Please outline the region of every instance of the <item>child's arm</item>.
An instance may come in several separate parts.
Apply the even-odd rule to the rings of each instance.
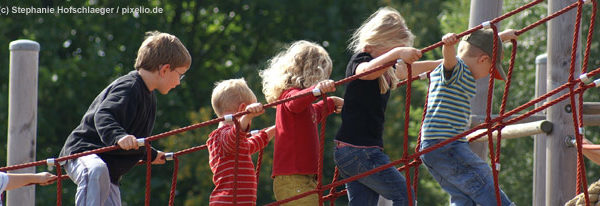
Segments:
[[[57,176],[47,172],[42,172],[40,173],[34,173],[36,174],[28,173],[23,174],[15,173],[11,173],[7,174],[8,176],[8,184],[6,188],[6,190],[10,190],[22,187],[30,184],[34,184],[47,185],[52,183],[57,180]]]
[[[276,133],[276,129],[275,125],[274,125],[270,127],[263,130],[265,131],[260,131],[259,133],[252,136],[246,139],[245,140],[242,144],[247,144],[249,154],[254,154],[268,145],[268,142],[272,140]]]
[[[437,67],[438,65],[442,63],[442,59],[438,60],[434,60],[420,61],[415,62],[411,65],[412,73],[412,77],[418,76],[419,74],[431,71]],[[408,75],[406,64],[402,63],[397,63],[396,66],[396,73],[397,78],[402,79],[406,79]]]
[[[502,42],[514,39],[517,39],[516,30],[512,29],[507,29],[498,34]]]
[[[456,55],[456,51],[454,46],[459,40],[456,34],[452,33],[448,33],[442,37],[442,41],[444,44],[442,49],[443,53],[443,61],[444,69],[447,71],[453,70],[455,66],[457,63]]]
[[[395,61],[401,59],[406,63],[410,64],[414,62],[419,59],[422,55],[421,51],[417,49],[410,47],[395,47],[389,51],[377,57],[370,61],[359,64],[356,69],[355,74],[360,74],[370,70],[376,68],[389,62]],[[384,73],[385,73],[387,69],[382,69],[367,75],[363,76],[359,79],[366,80],[372,80],[376,79]]]
[[[334,112],[336,113],[340,113],[342,109],[344,103],[344,99],[336,96],[330,96],[328,97],[327,98],[328,108],[325,108],[325,105],[323,101],[320,101],[312,105],[316,113],[317,117],[317,121],[319,121],[319,122],[328,115]],[[324,110],[326,114],[325,116],[324,114]]]
[[[294,113],[298,113],[303,111],[311,105],[317,98],[313,95],[310,95],[299,98],[283,103],[283,106],[287,108],[290,111]],[[335,82],[332,80],[323,80],[319,82],[313,87],[311,87],[301,90],[297,90],[288,92],[284,97],[285,98],[291,97],[306,92],[310,92],[315,88],[319,89],[321,93],[328,93],[336,91]]]
[[[239,121],[240,125],[240,130],[243,131],[247,131],[253,118],[260,115],[264,113],[263,105],[260,103],[254,103],[247,105],[245,111],[251,112],[240,117]]]

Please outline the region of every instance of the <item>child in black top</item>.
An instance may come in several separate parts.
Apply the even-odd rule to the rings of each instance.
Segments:
[[[342,124],[335,138],[336,145],[334,160],[339,169],[341,177],[347,178],[363,173],[390,162],[389,158],[383,151],[383,141],[382,137],[385,111],[390,94],[390,90],[395,88],[398,82],[398,78],[406,78],[406,64],[398,63],[394,67],[383,69],[364,76],[347,84],[344,97],[345,101],[342,111]],[[416,62],[421,56],[421,51],[411,47],[414,38],[398,11],[387,7],[380,9],[372,15],[365,22],[354,34],[352,38],[351,48],[355,53],[348,64],[346,71],[346,76],[357,75],[378,67],[392,61],[400,59],[407,63],[413,63],[412,69],[414,75],[433,69],[440,61]],[[377,205],[379,195],[393,201],[394,205],[409,205],[405,177],[393,166],[377,173],[346,184],[350,206],[357,205],[364,206]]]
[[[118,184],[121,176],[131,169],[140,160],[145,159],[145,149],[138,146],[136,139],[150,136],[155,121],[156,105],[156,94],[152,91],[157,90],[162,94],[166,94],[178,85],[191,64],[191,57],[188,51],[178,38],[170,34],[157,32],[148,32],[147,37],[139,49],[135,64],[135,70],[117,79],[104,89],[93,101],[79,124],[68,137],[60,153],[61,157],[117,144],[121,149],[99,154],[94,154],[67,161],[64,166],[69,177],[77,184],[76,205],[121,205],[120,193]],[[152,149],[153,164],[161,164],[165,162],[163,152]]]

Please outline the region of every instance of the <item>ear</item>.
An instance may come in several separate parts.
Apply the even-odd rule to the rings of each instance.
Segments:
[[[238,110],[236,111],[240,112],[245,111],[245,109],[247,105],[246,103],[242,103],[238,106]]]
[[[478,59],[478,63],[480,64],[488,62],[488,61],[491,62],[491,60],[489,56],[487,55],[481,55]]]
[[[166,73],[170,71],[170,64],[163,64],[165,65],[160,65],[159,68],[159,73],[161,76],[166,74]]]

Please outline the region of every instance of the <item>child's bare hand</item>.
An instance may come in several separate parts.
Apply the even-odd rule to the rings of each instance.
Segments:
[[[57,180],[57,176],[53,174],[46,172],[36,173],[36,177],[33,183],[43,185],[43,186],[48,185],[53,183]]]
[[[262,104],[260,103],[253,103],[246,106],[245,111],[250,112],[248,115],[251,117],[254,117],[264,113],[264,109]]]
[[[519,37],[516,34],[516,30],[512,29],[507,29],[500,33],[499,32],[499,36],[502,41],[506,41],[514,39],[516,39]]]
[[[117,144],[121,149],[128,150],[135,149],[139,149],[139,148],[136,137],[132,135],[127,135],[118,140]]]
[[[336,91],[335,82],[332,80],[324,80],[318,83],[317,82],[316,88],[317,88],[323,93],[328,93]]]
[[[341,113],[344,103],[344,99],[336,96],[332,96],[328,98],[331,98],[333,100],[335,107],[335,108],[334,112],[338,114]]]
[[[454,33],[448,33],[442,37],[442,42],[446,45],[451,46],[449,45],[454,45],[459,42],[458,35]]]
[[[397,49],[399,55],[399,59],[402,59],[405,63],[410,64],[411,64],[421,58],[422,54],[420,50],[410,47],[399,47],[395,48]]]
[[[150,163],[154,164],[164,164],[166,162],[165,153],[161,151],[158,151],[157,154],[156,158]]]

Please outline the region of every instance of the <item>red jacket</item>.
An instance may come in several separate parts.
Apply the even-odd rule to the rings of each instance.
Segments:
[[[272,176],[298,174],[318,174],[319,148],[319,141],[318,126],[322,119],[333,112],[335,107],[333,100],[327,97],[328,108],[324,108],[325,106],[323,100],[313,104],[313,102],[319,98],[312,95],[308,95],[303,97],[278,105],[276,109],[276,133],[274,145],[274,154],[273,171]],[[278,99],[283,99],[303,93],[312,91],[314,86],[303,90],[296,88],[291,88],[284,91]]]

